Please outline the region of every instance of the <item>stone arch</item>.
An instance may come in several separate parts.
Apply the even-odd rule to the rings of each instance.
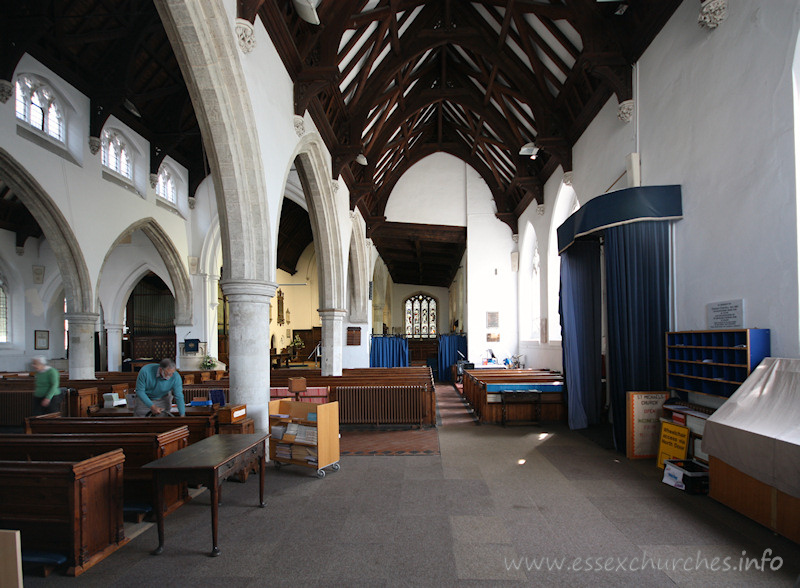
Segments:
[[[175,326],[192,325],[192,291],[190,279],[180,255],[169,237],[161,226],[152,218],[146,218],[135,222],[125,229],[108,249],[102,265],[98,285],[103,275],[103,270],[111,254],[124,238],[137,230],[141,230],[154,245],[166,267],[169,279],[164,282],[171,286],[175,302]],[[117,314],[116,301],[114,307],[108,315],[121,319],[121,315]]]
[[[352,223],[352,231],[350,241],[348,271],[351,288],[350,303],[350,320],[355,323],[366,323],[368,319],[369,304],[369,256],[364,228],[356,213],[351,213]]]
[[[0,177],[13,191],[30,212],[42,229],[45,236],[50,242],[63,282],[67,303],[68,312],[72,314],[94,314],[94,299],[90,275],[78,241],[71,229],[67,220],[53,200],[27,170],[21,165],[4,149],[0,148]]]
[[[245,282],[271,297],[276,286],[268,280],[273,263],[269,235],[270,231],[265,173],[262,161],[253,108],[238,54],[238,48],[229,17],[221,0],[157,0],[156,5],[186,81],[201,131],[211,170],[217,202],[226,282]]]
[[[320,306],[324,309],[344,310],[346,306],[346,284],[345,261],[343,254],[342,238],[333,185],[329,179],[330,175],[327,163],[328,158],[321,139],[316,133],[308,133],[301,138],[296,149],[294,160],[305,197],[311,223],[317,257],[320,283]]]

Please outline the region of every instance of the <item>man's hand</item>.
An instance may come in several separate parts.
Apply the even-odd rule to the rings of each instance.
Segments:
[[[48,407],[51,401],[49,398],[44,398],[41,402],[41,406],[44,407]]]
[[[150,412],[151,410],[152,414],[157,415],[161,413],[162,411],[162,409],[160,407],[153,405],[150,408]]]

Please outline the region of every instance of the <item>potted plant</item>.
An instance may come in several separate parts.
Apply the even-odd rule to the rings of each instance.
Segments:
[[[215,357],[209,355],[205,355],[200,363],[200,368],[204,370],[211,370],[215,368],[218,362]]]

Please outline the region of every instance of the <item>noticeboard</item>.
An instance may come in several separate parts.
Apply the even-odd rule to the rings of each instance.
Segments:
[[[660,419],[663,404],[670,396],[669,392],[635,391],[628,391],[627,396],[627,431],[626,454],[628,459],[639,459],[656,457],[659,443]]]
[[[664,460],[671,459],[686,459],[687,455],[688,445],[690,430],[686,427],[667,422],[662,422],[660,439],[658,451],[658,467],[664,469]]]

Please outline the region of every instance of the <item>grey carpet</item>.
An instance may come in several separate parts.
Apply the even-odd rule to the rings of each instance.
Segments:
[[[156,557],[148,554],[158,541],[153,527],[79,578],[25,576],[25,586],[256,586],[487,586],[504,585],[575,586],[791,586],[800,572],[800,547],[704,496],[692,496],[660,483],[660,472],[651,461],[632,462],[563,427],[502,427],[465,425],[440,429],[441,456],[344,457],[341,470],[318,480],[311,470],[290,467],[267,470],[267,509],[257,509],[258,479],[251,476],[246,484],[224,483],[219,536],[222,556],[210,559],[210,518],[207,491],[166,519],[166,552]],[[738,567],[742,555],[760,558],[767,547],[783,560],[779,571],[711,571],[714,560]],[[551,569],[539,558],[548,558],[552,568],[562,561],[564,569],[578,562],[578,570]],[[633,558],[645,559],[647,569],[630,571]]]

